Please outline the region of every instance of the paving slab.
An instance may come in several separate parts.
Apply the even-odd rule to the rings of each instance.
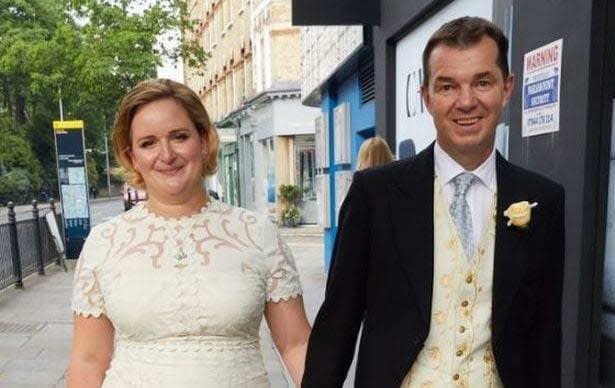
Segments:
[[[0,292],[0,388],[60,388],[65,386],[65,378],[72,335],[72,315],[70,307],[74,261],[68,261],[69,272],[64,272],[58,267],[53,266],[48,267],[46,276],[33,275],[24,280],[25,290],[18,290],[10,287]],[[323,298],[326,276],[323,269],[323,247],[322,228],[315,226],[281,229],[281,233],[294,255],[302,282],[304,293],[304,301],[308,318],[312,323]],[[267,327],[263,320],[261,328],[261,342],[265,363],[273,388],[284,388],[293,386],[273,344]]]

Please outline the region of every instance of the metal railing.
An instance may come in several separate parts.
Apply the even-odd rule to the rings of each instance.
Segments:
[[[44,215],[39,213],[37,201],[32,201],[32,218],[16,221],[15,207],[12,202],[7,203],[8,213],[7,222],[0,223],[0,289],[4,289],[12,284],[17,288],[23,288],[23,278],[36,272],[40,275],[45,275],[45,267],[54,262],[58,265],[62,265],[62,253],[57,250]],[[55,216],[57,224],[61,225],[61,215],[56,213],[55,202],[51,198],[50,203],[50,210]]]

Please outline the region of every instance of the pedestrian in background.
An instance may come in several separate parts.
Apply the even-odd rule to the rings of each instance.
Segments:
[[[75,271],[72,308],[74,312],[74,333],[68,377],[68,388],[163,387],[183,388],[202,387],[270,387],[259,342],[259,328],[264,314],[274,342],[294,383],[300,385],[310,327],[305,314],[299,277],[292,254],[280,237],[276,227],[266,216],[228,205],[210,197],[203,185],[203,178],[216,172],[219,140],[218,136],[198,96],[186,86],[170,80],[156,80],[139,83],[122,100],[114,125],[113,144],[117,159],[128,172],[130,185],[147,190],[148,198],[123,214],[93,228],[84,246]]]
[[[510,164],[494,149],[495,131],[501,114],[510,99],[514,82],[507,63],[508,40],[496,25],[479,17],[464,17],[446,23],[430,37],[423,54],[424,76],[421,95],[436,127],[436,142],[414,157],[373,169],[356,172],[342,207],[324,302],[318,313],[309,342],[303,388],[341,388],[354,355],[359,328],[363,324],[356,369],[355,386],[375,388],[463,387],[482,388],[556,388],[561,386],[561,318],[564,253],[564,191],[562,186],[534,173]]]
[[[364,141],[361,145],[358,155],[357,170],[362,170],[370,167],[374,167],[392,162],[394,159],[393,155],[388,145],[385,140],[378,136],[375,136]]]

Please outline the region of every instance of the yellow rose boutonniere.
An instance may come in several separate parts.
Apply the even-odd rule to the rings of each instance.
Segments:
[[[531,209],[539,205],[535,202],[530,204],[528,201],[522,201],[511,204],[504,212],[504,216],[508,217],[509,221],[507,222],[507,226],[513,225],[520,228],[527,228],[531,218]]]

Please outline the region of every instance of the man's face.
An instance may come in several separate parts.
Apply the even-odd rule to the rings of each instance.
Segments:
[[[428,60],[430,78],[428,86],[420,90],[428,110],[432,115],[437,132],[437,140],[442,149],[465,168],[470,171],[479,166],[491,153],[494,145],[495,129],[502,111],[508,102],[513,88],[513,78],[510,74],[505,80],[501,70],[497,64],[498,49],[494,40],[484,36],[478,43],[468,48],[461,49],[441,44],[435,47]]]

